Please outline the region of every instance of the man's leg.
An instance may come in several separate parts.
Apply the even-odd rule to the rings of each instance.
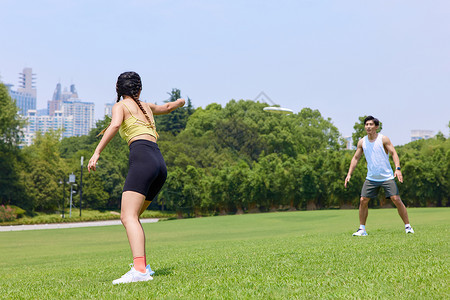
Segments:
[[[372,196],[373,197],[377,192],[378,186],[377,184],[366,179],[363,185],[361,192],[359,211],[359,217],[360,225],[358,230],[354,233],[353,232],[353,236],[367,236],[367,233],[365,227],[366,222],[368,214],[368,204]]]
[[[383,183],[383,186],[385,190],[385,193],[386,197],[390,197],[396,207],[401,218],[405,225],[405,229],[406,233],[414,233],[414,231],[411,226],[409,222],[408,214],[406,208],[401,199],[399,195],[398,187],[394,179],[387,181]]]
[[[360,225],[364,225],[365,226],[368,215],[368,205],[370,198],[365,197],[361,197],[360,200],[359,215]]]
[[[368,214],[368,203],[370,199],[370,198],[365,197],[361,197],[360,199],[359,216],[360,221],[360,225],[358,229],[354,234],[353,232],[353,236],[367,236],[367,233],[365,229],[365,225]]]
[[[399,195],[395,195],[390,197],[394,204],[397,208],[399,214],[404,223],[405,224],[409,224],[409,220],[407,210],[401,199]]]

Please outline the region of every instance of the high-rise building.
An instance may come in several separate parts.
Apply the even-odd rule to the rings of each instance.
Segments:
[[[414,141],[424,139],[428,139],[434,136],[434,132],[431,130],[411,130],[411,141]]]
[[[63,101],[73,99],[78,99],[78,94],[77,92],[74,84],[71,84],[69,92],[66,87],[63,92],[60,83],[58,83],[53,94],[52,100],[49,100],[47,105],[48,109],[48,113],[49,115],[53,115],[55,111],[59,110],[61,109],[61,105]]]
[[[36,131],[46,132],[50,130],[55,130],[62,129],[62,137],[66,137],[86,135],[95,126],[94,113],[94,103],[90,102],[83,102],[78,98],[78,94],[74,84],[70,85],[70,89],[64,88],[63,91],[60,83],[57,84],[51,101],[48,101],[47,109],[36,109],[36,98],[35,77],[31,68],[26,68],[20,74],[18,91],[12,89],[13,85],[9,84],[5,84],[11,97],[14,98],[21,114],[28,120],[28,125],[23,130],[24,134],[20,146],[31,145],[36,135]]]
[[[48,107],[49,115],[52,116],[58,111],[62,111],[65,117],[73,116],[73,129],[72,133],[74,136],[87,135],[94,126],[94,103],[90,102],[83,102],[78,98],[78,94],[74,84],[70,84],[70,89],[65,88],[62,91],[62,85],[58,83],[53,94],[52,100],[48,101]]]
[[[105,104],[104,113],[105,116],[112,117],[112,107],[114,106],[115,102],[111,102],[113,103],[107,103]]]
[[[28,110],[26,117],[29,124],[23,129],[24,135],[21,146],[30,146],[32,143],[37,131],[46,132],[50,130],[55,130],[62,129],[62,137],[68,137],[73,136],[73,132],[74,128],[73,126],[74,120],[73,116],[64,116],[63,111],[56,111],[53,116],[45,115],[38,115],[37,110]]]
[[[346,136],[345,138],[344,136],[345,144],[345,149],[350,150],[356,150],[356,148],[357,147],[353,146],[353,140],[352,136]]]
[[[90,102],[83,102],[78,99],[70,99],[62,102],[61,107],[64,117],[73,116],[73,135],[76,136],[87,135],[92,128],[93,128],[95,124],[94,117],[94,103]]]
[[[53,94],[52,100],[61,100],[61,83],[57,83],[55,90]]]
[[[19,109],[19,114],[26,115],[28,110],[36,110],[36,96],[37,94],[35,84],[35,74],[32,73],[32,68],[24,68],[22,73],[19,73],[20,77],[19,78],[19,82],[18,87],[16,91],[12,89],[12,85],[7,85],[9,93],[12,98],[16,100],[16,104]]]

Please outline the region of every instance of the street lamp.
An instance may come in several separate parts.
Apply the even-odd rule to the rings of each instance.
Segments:
[[[70,211],[69,215],[71,218],[72,205],[73,207],[72,202],[73,190],[73,186],[75,182],[75,176],[73,173],[69,175],[69,182],[71,190],[70,193],[70,200],[69,211]]]
[[[84,158],[85,157],[81,156],[81,164],[80,181],[80,196],[79,205],[80,213],[80,217],[81,219],[81,214],[82,214],[81,210],[82,210],[81,206],[82,202],[82,182],[83,168],[83,164]]]
[[[62,180],[60,180],[59,184],[62,184],[63,188],[63,192],[62,205],[62,218],[65,218],[64,211],[65,190],[65,186],[66,180],[65,182],[65,178],[64,176]]]

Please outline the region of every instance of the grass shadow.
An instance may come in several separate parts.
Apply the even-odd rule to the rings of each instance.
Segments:
[[[155,270],[154,269],[155,273],[153,276],[166,276],[174,274],[173,273],[173,269],[175,268],[171,267],[166,267],[168,268],[162,268]]]

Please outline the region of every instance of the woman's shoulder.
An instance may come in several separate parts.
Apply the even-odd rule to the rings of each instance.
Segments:
[[[144,106],[149,109],[152,110],[154,109],[152,108],[156,105],[150,102],[147,102],[143,100],[140,100],[143,105]]]
[[[118,102],[117,102],[113,105],[112,110],[124,109],[123,108],[123,106],[121,102],[122,101]]]

